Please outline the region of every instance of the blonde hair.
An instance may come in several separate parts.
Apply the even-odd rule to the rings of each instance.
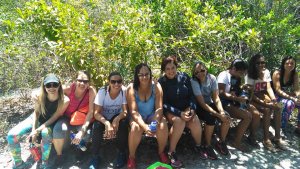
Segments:
[[[46,102],[47,94],[44,83],[45,78],[49,75],[47,75],[43,78],[42,79],[40,87],[40,93],[38,97],[37,103],[35,107],[35,112],[37,112],[40,116],[40,114],[44,116],[45,116],[46,112],[46,108],[45,104]],[[64,95],[62,87],[61,82],[59,81],[58,94],[58,106],[56,111],[63,106],[64,102]]]

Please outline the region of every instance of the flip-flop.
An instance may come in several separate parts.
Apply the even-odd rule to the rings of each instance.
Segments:
[[[263,141],[263,144],[266,149],[272,152],[276,152],[276,150],[273,145],[271,141],[265,141],[267,142]]]

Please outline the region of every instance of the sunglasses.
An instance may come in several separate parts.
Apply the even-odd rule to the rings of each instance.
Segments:
[[[110,80],[111,85],[112,84],[117,84],[115,83],[122,84],[122,80]]]
[[[139,72],[138,77],[147,77],[151,74],[148,73],[146,73],[144,74],[140,73]]]
[[[265,65],[266,62],[264,61],[260,62],[256,62],[257,65]]]
[[[195,75],[199,75],[198,74],[206,72],[206,69],[202,69],[198,72],[199,71],[195,72]]]
[[[44,86],[47,88],[58,88],[59,87],[59,83],[54,83],[56,82],[52,83],[48,83]]]
[[[77,79],[77,82],[86,84],[90,81],[88,80]]]

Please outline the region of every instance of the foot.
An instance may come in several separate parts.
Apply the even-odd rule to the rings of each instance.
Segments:
[[[229,144],[231,145],[231,146],[238,150],[242,152],[249,152],[250,151],[247,147],[247,146],[240,144],[242,143],[238,144],[234,142],[233,142]]]
[[[281,150],[286,150],[287,148],[286,149],[286,145],[281,139],[277,139],[277,141],[275,138],[274,143],[276,147],[277,148]]]
[[[203,159],[203,160],[208,158],[207,153],[205,149],[205,147],[201,146],[195,146],[194,150],[197,152],[195,153],[199,153],[201,159]]]
[[[260,147],[256,139],[249,136],[249,138],[248,136],[246,140],[248,144],[255,148],[259,148]]]
[[[53,167],[56,168],[62,168],[63,164],[63,159],[62,155],[56,155],[55,159],[54,160]]]
[[[168,156],[170,160],[171,166],[174,168],[179,168],[183,166],[183,164],[180,160],[179,161],[175,152],[170,152],[169,151]]]
[[[219,159],[218,158],[215,152],[214,151],[213,147],[210,145],[206,147],[205,148],[207,155],[208,159],[215,160]]]
[[[136,162],[134,158],[129,157],[127,163],[127,168],[130,169],[135,169],[136,167]]]
[[[167,155],[163,152],[159,154],[160,162],[167,164],[170,164],[170,161]]]
[[[91,160],[89,164],[89,169],[98,169],[99,168],[100,160],[101,160],[99,156],[94,156]]]
[[[225,142],[224,141],[221,141],[217,142],[215,146],[216,146],[216,150],[222,154],[224,155],[228,155],[229,153],[229,151]]]
[[[271,141],[272,140],[265,140],[267,141],[263,141],[263,144],[266,149],[272,152],[276,152],[276,151]]]
[[[24,169],[29,167],[30,165],[27,163],[23,161],[21,163],[13,166],[12,169]]]
[[[114,163],[114,166],[117,168],[122,168],[126,163],[126,153],[124,152],[118,152],[117,158],[116,159]]]

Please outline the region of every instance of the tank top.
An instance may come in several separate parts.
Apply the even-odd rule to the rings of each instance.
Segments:
[[[138,93],[135,89],[135,97],[138,109],[138,111],[144,120],[145,120],[153,114],[154,114],[155,104],[155,87],[153,82],[152,81],[151,90],[151,96],[147,99],[149,100],[143,101],[141,100],[138,95]]]
[[[69,105],[66,110],[64,114],[66,116],[70,118],[73,112],[75,112],[77,109],[77,107],[78,107],[78,109],[79,109],[88,105],[89,103],[89,91],[84,91],[85,95],[82,99],[82,101],[81,103],[81,99],[76,99],[75,92],[76,87],[76,83],[73,83],[71,86],[71,91],[69,95],[68,96],[70,100]],[[89,90],[88,88],[87,90]],[[78,106],[78,104],[79,106],[79,107]]]
[[[44,123],[51,118],[53,114],[57,111],[58,103],[58,99],[52,102],[46,97],[45,106],[45,113],[44,115],[42,114],[41,113],[38,119],[39,123],[42,124]],[[55,124],[54,122],[53,124]]]

